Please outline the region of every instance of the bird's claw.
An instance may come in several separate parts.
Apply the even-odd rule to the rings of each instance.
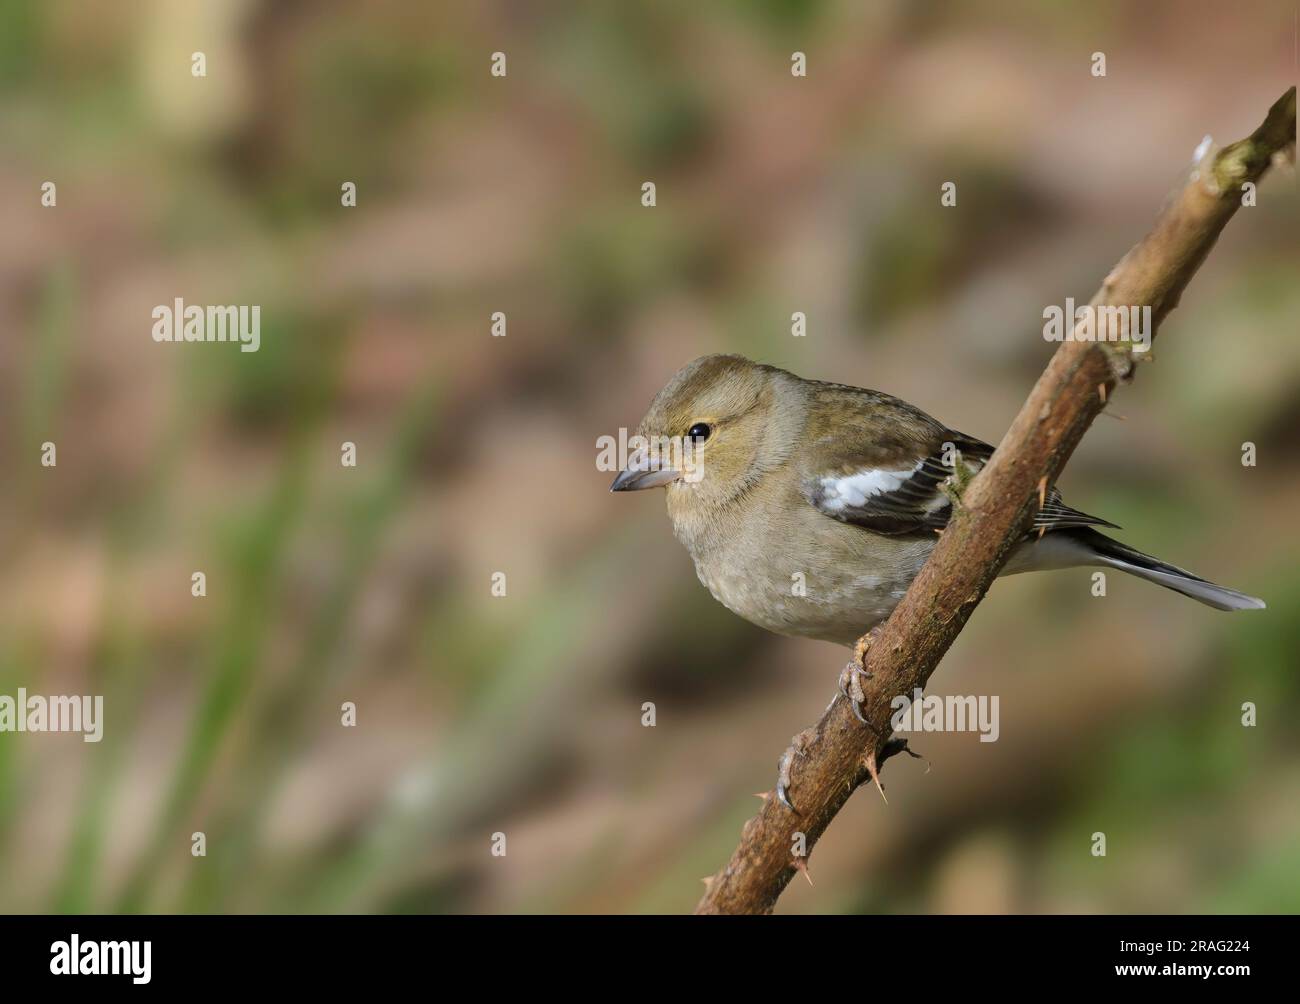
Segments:
[[[795,756],[805,756],[807,744],[813,739],[812,730],[806,730],[793,737],[790,747],[783,753],[778,762],[778,779],[776,787],[776,795],[781,804],[797,815],[798,811],[792,803],[789,797],[789,790],[792,784],[792,766]]]
[[[854,659],[844,667],[838,682],[838,693],[848,702],[856,718],[879,736],[878,731],[865,715],[863,710],[866,698],[862,681],[871,679],[872,674],[866,667],[867,653],[880,627],[876,627],[858,640],[854,650]],[[805,756],[808,745],[816,739],[815,729],[808,729],[793,737],[790,747],[783,753],[778,762],[778,778],[775,791],[778,801],[793,813],[799,814],[788,795],[792,784],[792,768],[795,758]]]
[[[841,696],[848,702],[856,718],[864,724],[870,724],[864,714],[862,708],[865,701],[865,693],[862,686],[862,679],[871,679],[871,674],[860,666],[859,662],[855,661],[847,664],[841,674],[838,683],[838,689]]]
[[[849,704],[854,715],[860,722],[876,731],[864,714],[865,694],[863,687],[863,680],[869,680],[873,677],[867,666],[867,655],[880,628],[878,626],[859,638],[854,647],[853,660],[846,665],[840,676],[838,684],[839,693]]]
[[[793,813],[798,814],[788,796],[788,787],[790,783],[789,774],[789,764],[787,759],[783,756],[779,764],[779,774],[776,792],[778,800]]]

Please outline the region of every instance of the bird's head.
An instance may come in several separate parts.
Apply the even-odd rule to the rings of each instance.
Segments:
[[[774,460],[771,439],[773,410],[777,403],[777,380],[786,374],[736,355],[712,355],[698,358],[678,371],[658,394],[637,429],[638,446],[629,457],[627,466],[614,480],[610,491],[630,491],[667,485],[670,496],[702,504],[721,504],[741,493]]]

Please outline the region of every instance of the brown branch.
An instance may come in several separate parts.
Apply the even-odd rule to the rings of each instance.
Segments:
[[[1131,344],[1064,340],[989,462],[970,482],[932,554],[892,616],[869,634],[868,677],[861,680],[866,727],[856,719],[848,701],[837,697],[817,724],[798,735],[788,753],[791,797],[797,813],[768,796],[760,813],[746,824],[729,862],[710,882],[696,913],[769,913],[797,868],[792,851],[800,833],[807,853],[855,789],[874,775],[889,756],[906,749],[905,742],[890,739],[891,700],[925,684],[1027,529],[1037,508],[1041,481],[1053,482],[1119,381],[1131,379],[1135,366]],[[1272,106],[1265,121],[1249,138],[1203,159],[1182,189],[1174,194],[1152,231],[1117,264],[1092,300],[1094,306],[1151,306],[1152,333],[1172,308],[1242,201],[1242,184],[1258,181],[1278,154],[1295,151],[1296,88],[1292,88]]]

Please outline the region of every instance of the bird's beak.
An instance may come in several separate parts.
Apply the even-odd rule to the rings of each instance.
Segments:
[[[682,477],[682,472],[664,464],[660,457],[652,457],[647,449],[642,448],[629,455],[627,467],[616,476],[610,487],[611,492],[631,491],[642,490],[666,485]]]

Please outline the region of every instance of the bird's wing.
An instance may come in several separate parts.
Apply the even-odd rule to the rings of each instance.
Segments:
[[[910,405],[874,392],[858,392],[865,414],[863,423],[847,422],[842,402],[820,418],[823,435],[814,437],[814,447],[801,472],[800,488],[807,501],[826,516],[882,534],[895,535],[926,533],[945,527],[951,515],[951,498],[945,488],[959,461],[970,476],[984,467],[994,448],[983,441],[945,427]],[[1082,526],[1116,526],[1063,504],[1059,491],[1053,486],[1032,523],[1032,533]]]

